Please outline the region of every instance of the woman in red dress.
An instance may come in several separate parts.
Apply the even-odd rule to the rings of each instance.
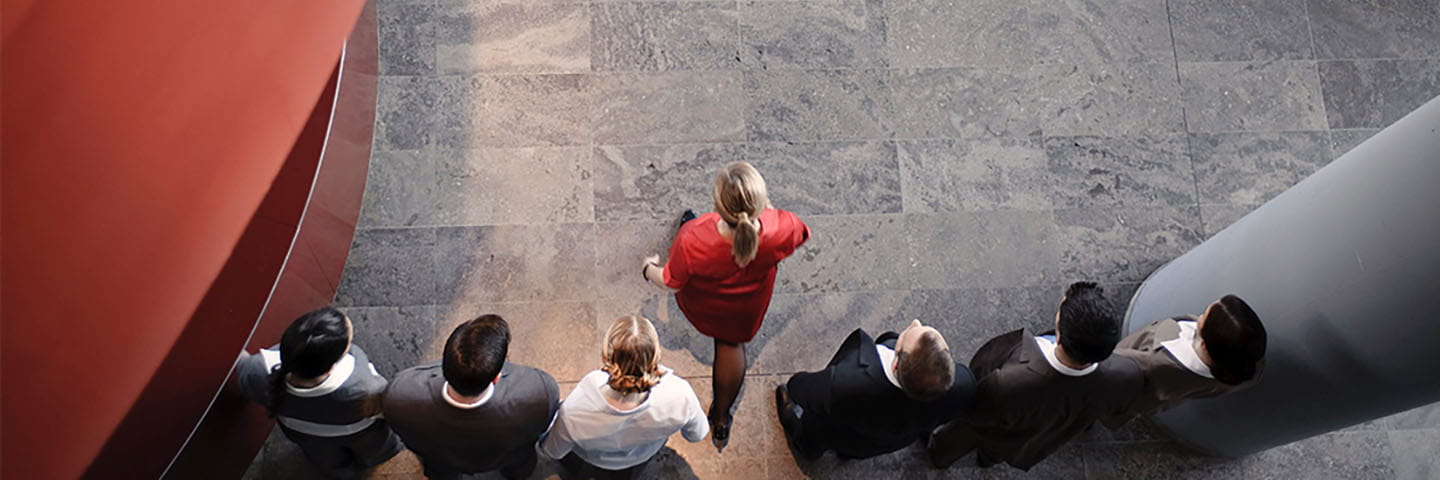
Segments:
[[[744,379],[745,361],[744,344],[753,338],[761,325],[770,302],[779,262],[791,254],[810,237],[809,228],[793,213],[769,207],[764,180],[753,166],[745,162],[733,162],[717,174],[713,191],[714,211],[682,224],[672,245],[667,262],[661,267],[658,255],[647,257],[641,273],[647,281],[675,291],[676,302],[688,320],[702,333],[714,339],[715,355],[712,368],[713,400],[708,413],[714,445],[722,450],[728,441],[732,420],[731,411]]]

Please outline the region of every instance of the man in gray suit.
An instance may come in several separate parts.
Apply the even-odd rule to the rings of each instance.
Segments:
[[[984,468],[1003,461],[1026,471],[1102,418],[1109,418],[1124,412],[1142,391],[1144,379],[1138,364],[1127,358],[1110,356],[1120,337],[1120,325],[1114,307],[1103,295],[1103,290],[1092,282],[1076,282],[1068,287],[1058,309],[1056,333],[1035,336],[1023,328],[992,339],[978,350],[969,365],[978,379],[977,392],[970,409],[934,432],[928,448],[933,464],[943,469],[974,449],[978,462]]]
[[[1246,302],[1232,294],[1223,297],[1210,305],[1200,317],[1180,317],[1158,321],[1140,329],[1121,340],[1115,351],[1116,355],[1132,359],[1140,365],[1146,380],[1146,391],[1123,415],[1104,422],[1113,428],[1136,416],[1148,416],[1174,407],[1191,398],[1211,397],[1249,387],[1259,379],[1266,346],[1266,332],[1256,313]]]
[[[392,428],[419,459],[429,479],[459,479],[462,475],[497,470],[508,480],[529,477],[536,465],[536,441],[547,429],[559,406],[559,388],[551,376],[535,368],[505,362],[510,336],[507,322],[497,315],[485,315],[457,326],[446,342],[441,363],[418,366],[400,372],[390,384],[382,404],[382,412]]]

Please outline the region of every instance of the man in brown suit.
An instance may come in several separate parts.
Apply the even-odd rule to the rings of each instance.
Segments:
[[[1027,330],[1017,330],[992,339],[977,351],[970,364],[978,383],[971,409],[934,432],[928,448],[934,466],[945,468],[972,450],[977,450],[977,462],[984,468],[1003,461],[1026,471],[1092,425],[1097,420],[1123,414],[1144,389],[1143,373],[1132,359],[1110,356],[1120,337],[1120,325],[1114,307],[1103,295],[1103,290],[1092,282],[1076,282],[1068,287],[1057,314],[1057,334],[1034,336]]]
[[[1136,416],[1148,416],[1174,407],[1191,398],[1211,397],[1249,387],[1259,379],[1266,345],[1266,332],[1256,313],[1248,304],[1235,295],[1226,295],[1210,305],[1200,317],[1180,317],[1158,321],[1140,329],[1123,339],[1114,354],[1132,359],[1140,365],[1146,380],[1146,390],[1124,415],[1104,421],[1108,426],[1115,427]]]

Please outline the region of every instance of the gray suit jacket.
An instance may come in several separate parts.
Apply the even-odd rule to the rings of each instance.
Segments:
[[[498,469],[508,461],[534,448],[539,437],[546,431],[558,408],[560,400],[558,386],[551,376],[535,368],[511,363],[503,367],[492,397],[484,404],[473,409],[461,409],[450,404],[440,395],[445,381],[439,364],[424,365],[401,371],[391,382],[381,406],[386,419],[408,448],[426,463],[465,473],[477,473]]]
[[[1147,416],[1173,408],[1188,399],[1210,397],[1249,387],[1260,378],[1259,371],[1253,380],[1237,385],[1228,385],[1211,378],[1207,378],[1194,373],[1184,366],[1162,346],[1162,342],[1173,340],[1179,336],[1179,321],[1196,321],[1189,317],[1179,317],[1155,322],[1134,332],[1122,340],[1116,349],[1115,354],[1134,360],[1145,374],[1145,391],[1124,415],[1105,420],[1107,426],[1116,427],[1136,416]]]
[[[1089,428],[1095,421],[1123,413],[1143,390],[1143,376],[1139,367],[1129,358],[1113,356],[1101,362],[1093,373],[1078,377],[1061,374],[1051,367],[1040,350],[1031,332],[1021,329],[992,339],[979,349],[970,363],[974,375],[979,379],[976,395],[969,410],[935,432],[931,451],[937,458],[956,457],[974,448],[1019,468],[1027,470],[1056,451],[1072,438]]]

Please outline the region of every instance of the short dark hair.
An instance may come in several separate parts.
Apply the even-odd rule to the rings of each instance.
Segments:
[[[1250,380],[1257,375],[1259,363],[1265,355],[1267,339],[1264,327],[1255,311],[1237,295],[1229,294],[1210,306],[1205,314],[1207,319],[1200,332],[1204,347],[1212,362],[1211,370],[1216,380],[1229,385],[1236,385]]]
[[[942,344],[939,333],[932,331],[924,331],[916,341],[916,347],[913,351],[897,349],[895,373],[902,390],[909,397],[917,400],[926,401],[938,398],[948,391],[954,379],[954,364],[949,350]]]
[[[292,322],[283,333],[278,347],[280,363],[274,366],[269,377],[269,394],[267,411],[273,417],[287,397],[286,376],[292,374],[297,377],[307,379],[316,378],[329,372],[335,363],[342,359],[350,345],[350,334],[345,315],[333,307],[327,306],[306,313]]]
[[[498,315],[487,314],[458,325],[446,341],[442,359],[442,373],[452,389],[463,396],[474,396],[484,392],[499,374],[507,358],[510,335],[507,322]]]
[[[1102,361],[1108,358],[1121,338],[1119,322],[1114,306],[1103,294],[1103,289],[1093,282],[1074,282],[1067,287],[1064,298],[1060,304],[1057,330],[1060,344],[1066,354],[1075,361],[1088,364]]]

